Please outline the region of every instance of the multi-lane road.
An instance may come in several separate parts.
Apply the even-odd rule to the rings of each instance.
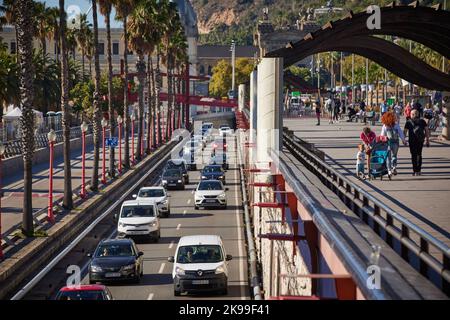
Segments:
[[[169,190],[171,205],[171,215],[167,218],[161,218],[161,238],[158,243],[152,243],[136,241],[139,250],[144,252],[144,274],[139,284],[123,283],[107,284],[114,298],[121,300],[193,299],[250,299],[247,270],[247,256],[244,235],[243,213],[239,171],[236,160],[236,146],[235,139],[230,137],[226,140],[228,145],[227,154],[230,167],[226,172],[227,202],[227,209],[206,209],[194,210],[194,191],[200,179],[200,171],[204,164],[198,165],[197,171],[189,171],[190,184],[186,186],[185,190]],[[228,295],[184,295],[174,298],[172,272],[173,264],[168,262],[167,258],[174,255],[180,237],[188,235],[206,235],[204,234],[218,235],[222,237],[227,253],[232,255],[233,259],[229,262]],[[116,231],[112,218],[99,226],[100,230],[85,241],[89,244],[80,245],[59,264],[38,286],[27,295],[24,299],[38,299],[47,294],[41,292],[51,285],[53,289],[51,295],[46,298],[53,298],[58,287],[65,283],[68,276],[63,270],[69,265],[75,264],[80,266],[82,273],[82,284],[88,284],[87,269],[89,260],[85,257],[87,248],[91,250],[101,238],[116,237]],[[160,183],[160,177],[156,174],[144,185],[154,185]],[[211,152],[211,143],[204,150],[204,160],[208,159]],[[132,195],[136,190],[129,194],[128,199],[132,199]]]

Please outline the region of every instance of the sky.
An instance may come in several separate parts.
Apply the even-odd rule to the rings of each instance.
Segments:
[[[90,9],[91,5],[91,0],[65,0],[65,7],[67,12],[69,17],[74,14],[80,12],[84,14]],[[115,10],[113,9],[111,16],[111,28],[121,28],[122,26],[121,22],[115,21],[114,16],[115,18]],[[49,7],[59,7],[59,0],[39,0],[45,3]],[[105,28],[104,18],[98,11],[98,22],[99,28]],[[92,24],[92,11],[90,11],[88,15],[89,20]],[[97,10],[98,8],[98,2],[97,4]],[[69,8],[71,11],[67,11]],[[78,12],[76,10],[80,10]]]

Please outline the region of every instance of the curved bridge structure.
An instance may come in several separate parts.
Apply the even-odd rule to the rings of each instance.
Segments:
[[[400,77],[408,81],[425,88],[446,91],[450,91],[450,76],[430,66],[401,47],[378,36],[383,35],[396,36],[414,41],[422,44],[450,59],[450,11],[441,10],[440,6],[428,7],[419,7],[417,1],[408,6],[398,6],[394,3],[387,7],[381,8],[381,29],[368,29],[367,21],[371,14],[364,12],[354,14],[350,11],[343,19],[327,23],[318,31],[308,34],[301,40],[295,43],[288,43],[285,48],[279,49],[269,53],[264,57],[279,57],[283,58],[285,68],[313,54],[331,51],[341,51],[353,53],[366,57],[382,66]]]

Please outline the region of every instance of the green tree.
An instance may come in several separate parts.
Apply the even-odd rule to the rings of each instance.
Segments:
[[[213,69],[213,73],[210,82],[209,87],[209,91],[210,95],[218,98],[225,97],[228,95],[229,90],[231,90],[232,82],[232,66],[228,61],[224,60],[220,60],[217,64]],[[254,68],[254,62],[252,59],[244,58],[236,59],[235,71],[236,81],[238,85],[242,83],[249,81],[250,74]]]

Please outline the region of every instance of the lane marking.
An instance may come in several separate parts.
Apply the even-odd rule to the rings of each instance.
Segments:
[[[163,271],[165,266],[165,263],[162,263],[158,272],[160,275]]]
[[[170,241],[172,242],[170,243],[168,248],[171,249],[172,249],[174,245],[174,241]]]
[[[187,204],[190,204],[191,203],[191,199],[188,199],[187,202]]]
[[[180,230],[181,226],[181,224],[178,224],[176,230]]]
[[[243,242],[241,232],[241,224],[239,210],[239,202],[238,187],[234,188],[235,193],[236,209],[235,208],[236,217],[238,232],[238,248],[239,256],[243,258],[243,248],[242,244]],[[244,292],[244,287],[241,283],[246,279],[244,273],[244,259],[241,259],[239,266],[240,282],[241,282],[240,288],[240,292],[241,300],[245,300],[246,296]],[[237,175],[237,170],[234,171],[235,181],[238,181],[239,179]]]
[[[147,299],[148,300],[153,300],[154,296],[154,293],[150,293]]]
[[[187,212],[186,208],[184,211],[183,209],[183,214],[184,216]]]

